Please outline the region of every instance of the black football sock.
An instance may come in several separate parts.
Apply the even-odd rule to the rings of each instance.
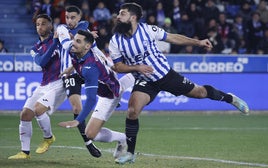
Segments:
[[[85,120],[77,126],[78,129],[84,141],[84,142],[88,142],[89,140],[89,139],[85,134],[85,129],[86,127]],[[74,114],[74,120],[78,115],[79,114]]]
[[[216,89],[209,85],[204,85],[204,86],[207,91],[207,98],[209,98],[213,100],[224,101],[228,103],[231,103],[233,98],[232,97],[230,94],[227,94],[221,91]]]
[[[139,126],[139,121],[138,119],[134,120],[131,120],[126,118],[125,125],[126,123],[126,127],[125,129],[127,140],[128,148],[128,152],[132,153],[133,155],[135,151],[135,150],[137,134],[138,134]]]

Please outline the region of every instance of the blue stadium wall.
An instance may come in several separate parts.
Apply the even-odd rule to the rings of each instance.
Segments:
[[[264,55],[168,55],[167,57],[173,69],[181,73],[195,83],[200,85],[209,84],[223,91],[233,93],[244,99],[248,104],[251,110],[268,110],[268,56]],[[0,57],[0,111],[13,110],[21,110],[27,97],[31,95],[34,90],[41,80],[42,74],[39,67],[34,64],[30,55],[26,54],[2,54]],[[191,110],[191,111],[200,110],[237,110],[232,106],[223,102],[214,101],[207,99],[195,99],[182,96],[176,97],[166,92],[160,92],[154,101],[144,109],[149,111],[168,110],[181,112]],[[121,107],[117,110],[126,110],[131,88],[123,95],[121,102]],[[70,110],[71,108],[68,101],[65,101],[59,110]],[[82,94],[82,100],[85,101],[85,96]]]

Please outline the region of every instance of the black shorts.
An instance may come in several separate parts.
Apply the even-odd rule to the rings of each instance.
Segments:
[[[187,94],[188,93],[194,88],[195,84],[180,74],[171,69],[167,74],[166,76],[159,80],[154,82],[149,82],[142,80],[140,80],[136,81],[134,86],[132,92],[136,91],[140,91],[144,93],[147,93],[150,97],[150,102],[148,103],[152,102],[160,91],[166,91],[176,96],[183,95]]]
[[[71,75],[66,78],[64,76],[63,80],[63,84],[66,91],[67,97],[69,97],[74,94],[78,94],[81,95],[81,86],[84,82],[84,80],[77,74],[73,74]]]

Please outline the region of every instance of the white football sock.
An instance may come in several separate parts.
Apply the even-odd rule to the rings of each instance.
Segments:
[[[43,132],[43,136],[44,138],[48,138],[52,136],[53,135],[52,133],[50,119],[46,112],[41,115],[36,117],[36,119],[40,128],[41,128]]]
[[[20,121],[19,130],[21,145],[21,150],[24,151],[30,151],[30,143],[32,135],[32,121]]]
[[[109,130],[111,129],[105,128],[103,127],[94,139],[94,141],[105,142],[110,142],[117,141],[122,142],[126,140],[126,135],[123,133],[122,133],[115,131]]]
[[[85,142],[85,145],[88,145],[92,143],[92,140],[88,140],[90,141]]]

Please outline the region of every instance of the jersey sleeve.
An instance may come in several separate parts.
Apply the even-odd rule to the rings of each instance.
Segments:
[[[58,37],[60,42],[60,43],[65,50],[68,50],[72,44],[72,42],[68,29],[63,25],[59,25],[57,28]]]
[[[114,35],[111,39],[109,43],[109,52],[110,56],[114,63],[121,62],[123,61],[123,57],[118,46],[117,40],[119,39],[116,36],[118,35]]]
[[[100,73],[99,69],[96,66],[92,65],[87,65],[82,68],[82,74],[84,78],[85,82],[85,91],[86,97],[87,97],[85,102],[83,105],[82,111],[79,114],[76,119],[80,123],[84,120],[85,120],[95,105],[96,103],[96,98],[98,86],[98,77]]]
[[[79,30],[87,30],[88,28],[89,22],[87,21],[80,21],[77,26],[73,29],[69,30],[69,34],[70,32],[74,37],[75,33],[76,35]]]
[[[92,53],[93,51],[94,56],[96,56],[101,62],[109,67],[112,67],[114,65],[111,59],[108,58],[110,57],[105,56],[103,52],[95,45],[91,48]]]
[[[147,25],[148,31],[151,35],[153,39],[160,41],[164,41],[167,37],[167,34],[165,30],[155,25]]]
[[[49,48],[44,52],[46,53],[38,52],[36,49],[36,53],[34,50],[30,50],[32,51],[30,52],[36,64],[42,67],[46,66],[46,65],[50,60],[53,54],[57,48],[58,43],[58,39],[55,39],[54,37],[52,45],[46,47]]]
[[[77,29],[80,30],[78,29],[87,30],[88,29],[89,23],[88,21],[80,21],[78,24]]]

